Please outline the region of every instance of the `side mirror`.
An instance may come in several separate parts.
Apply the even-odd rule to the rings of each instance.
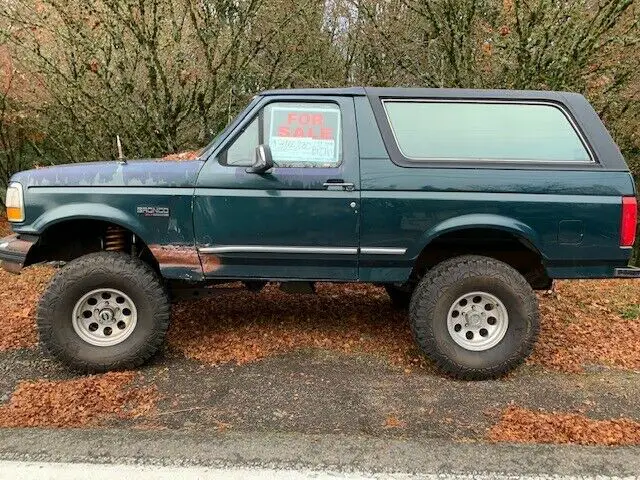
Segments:
[[[270,149],[268,145],[257,145],[255,152],[255,157],[254,164],[246,169],[246,173],[252,173],[261,174],[266,172],[275,166],[274,165]]]

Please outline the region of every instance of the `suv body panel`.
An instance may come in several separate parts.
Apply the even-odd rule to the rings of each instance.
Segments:
[[[606,130],[583,97],[571,94],[571,112],[578,112],[577,121],[589,124],[589,133],[597,132],[598,139],[590,139],[590,145],[596,145],[597,164],[575,165],[554,169],[547,168],[549,164],[507,165],[476,162],[471,166],[455,162],[426,162],[409,166],[402,160],[384,115],[375,117],[372,106],[380,99],[371,97],[376,93],[385,98],[437,99],[478,98],[478,91],[435,90],[427,89],[366,89],[371,93],[368,100],[356,99],[361,157],[362,220],[360,244],[362,248],[389,243],[390,232],[397,244],[408,249],[403,258],[361,257],[360,279],[364,281],[402,282],[407,279],[420,252],[440,235],[454,231],[476,228],[493,228],[509,232],[527,242],[539,252],[550,278],[594,278],[614,276],[614,269],[627,265],[630,251],[619,247],[621,196],[635,194],[634,183],[625,163]],[[480,97],[495,100],[506,94],[506,98],[562,101],[566,94],[526,92],[525,95],[499,91],[481,93]],[[568,228],[580,229],[578,240],[562,241]],[[398,158],[394,162],[389,152],[395,149]],[[389,133],[383,141],[385,126]],[[579,224],[567,226],[567,221]]]
[[[22,236],[39,236],[48,229],[63,222],[82,220],[98,220],[118,225],[130,231],[147,244],[154,254],[164,277],[197,280],[203,279],[201,264],[195,250],[192,214],[192,202],[195,183],[198,173],[204,164],[202,160],[183,161],[137,160],[124,164],[116,162],[98,162],[74,164],[20,172],[12,177],[12,181],[20,182],[24,186],[26,222],[11,225],[13,230]],[[138,207],[168,207],[169,217],[153,217],[138,213]],[[24,257],[20,261],[3,258],[4,263],[15,270],[25,262],[28,252],[22,252]]]
[[[291,279],[401,283],[408,280],[423,249],[445,234],[470,229],[494,229],[512,234],[539,255],[550,278],[590,278],[613,277],[628,261],[631,250],[619,247],[621,197],[635,194],[635,185],[623,158],[593,109],[581,95],[558,92],[377,88],[283,90],[263,92],[204,150],[199,160],[182,162],[149,160],[124,164],[113,162],[79,164],[21,172],[11,179],[24,185],[26,221],[11,225],[16,233],[34,242],[51,225],[78,219],[102,220],[127,228],[149,246],[166,278],[199,281],[205,279]],[[568,165],[443,162],[407,162],[396,145],[382,105],[382,99],[400,99],[450,101],[549,102],[560,106],[574,120],[596,161],[591,164]],[[217,156],[267,103],[276,101],[333,102],[340,106],[342,118],[343,158],[339,168],[277,168],[265,175],[248,174],[242,167],[230,168],[219,165]],[[28,254],[21,243],[19,253],[0,248],[0,259],[21,266]],[[138,207],[168,207],[169,217],[139,215]],[[354,184],[351,190],[337,190],[323,185],[333,178]],[[253,251],[225,249],[232,246],[256,247]]]
[[[194,197],[194,220],[196,239],[205,273],[208,278],[287,278],[355,281],[358,277],[358,257],[360,181],[357,141],[350,141],[357,136],[353,99],[341,96],[292,95],[268,95],[261,98],[234,129],[228,132],[228,140],[212,151],[209,159],[199,175]],[[284,100],[288,102],[329,102],[338,104],[341,110],[343,147],[341,164],[334,168],[276,168],[263,175],[247,173],[246,168],[221,165],[216,157],[254,118],[258,111],[270,103]],[[349,191],[324,186],[330,180],[338,180],[354,185]]]

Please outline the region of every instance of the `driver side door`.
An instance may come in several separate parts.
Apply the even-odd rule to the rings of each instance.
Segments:
[[[209,157],[199,176],[194,199],[194,225],[198,250],[206,277],[216,278],[339,280],[356,280],[358,267],[359,209],[360,198],[359,164],[353,101],[351,97],[319,97],[267,96],[258,103]],[[254,160],[257,145],[269,146],[275,166],[266,172],[258,174],[246,171]]]

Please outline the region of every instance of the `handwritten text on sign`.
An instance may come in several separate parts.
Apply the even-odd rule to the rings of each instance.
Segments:
[[[271,111],[269,144],[275,162],[307,162],[321,164],[338,163],[338,155],[340,128],[340,113],[338,108],[282,107],[273,107]]]

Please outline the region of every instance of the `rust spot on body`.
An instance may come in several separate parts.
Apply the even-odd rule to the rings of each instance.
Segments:
[[[192,246],[170,245],[151,245],[148,247],[162,268],[183,267],[193,269],[195,266],[199,272],[201,268],[200,261],[196,248]]]
[[[214,272],[221,268],[222,265],[219,257],[215,255],[211,254],[203,254],[202,259],[202,263],[203,269],[205,274]]]

